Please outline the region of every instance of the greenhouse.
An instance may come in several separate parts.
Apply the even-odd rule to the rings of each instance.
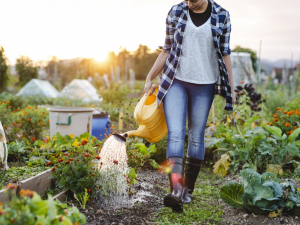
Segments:
[[[33,96],[38,95],[38,96],[54,98],[58,97],[59,93],[56,89],[49,81],[35,79],[31,79],[17,94],[17,96]]]
[[[67,97],[73,99],[81,99],[86,102],[97,101],[102,101],[102,98],[99,98],[99,94],[97,94],[97,91],[95,87],[87,80],[73,79],[68,85],[64,87],[59,96],[60,97]]]

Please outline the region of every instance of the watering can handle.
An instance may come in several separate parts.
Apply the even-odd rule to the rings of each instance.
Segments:
[[[143,108],[147,99],[151,92],[152,87],[155,87],[156,96],[158,92],[158,86],[156,85],[154,85],[149,89],[148,94],[143,96],[140,103],[141,104],[140,108],[141,106],[141,112]]]

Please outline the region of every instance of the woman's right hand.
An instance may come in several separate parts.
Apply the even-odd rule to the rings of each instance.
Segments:
[[[152,81],[148,80],[147,79],[144,87],[144,95],[148,95],[149,90],[151,89],[151,91],[149,95],[152,95],[155,90],[155,87],[153,87],[152,83],[153,85]]]

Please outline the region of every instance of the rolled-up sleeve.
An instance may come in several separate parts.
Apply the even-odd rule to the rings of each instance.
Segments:
[[[230,43],[231,23],[230,18],[230,17],[229,13],[227,13],[223,28],[222,30],[223,30],[222,34],[220,38],[220,49],[223,56],[229,55],[231,54]]]
[[[166,52],[170,53],[172,45],[173,45],[174,41],[174,32],[175,30],[173,26],[172,25],[172,8],[171,8],[166,19],[166,31],[165,42],[164,46],[158,46],[158,48],[164,50]]]

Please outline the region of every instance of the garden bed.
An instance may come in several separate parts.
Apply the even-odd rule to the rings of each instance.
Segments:
[[[25,180],[15,183],[17,186],[17,191],[16,189],[17,194],[21,189],[26,189],[37,192],[39,194],[43,194],[45,193],[47,189],[49,189],[53,187],[53,182],[51,178],[52,171],[50,169],[47,170],[31,177]],[[0,201],[5,201],[7,198],[5,193],[5,189],[4,189],[0,191]]]
[[[81,209],[80,211],[86,216],[87,220],[87,225],[106,224],[151,224],[151,217],[163,207],[163,197],[167,192],[168,185],[169,183],[166,174],[143,168],[137,175],[138,183],[131,186],[135,193],[131,199],[128,203],[129,206],[117,209],[108,208],[104,209],[99,204],[98,200],[94,200],[89,204],[87,205],[85,210]],[[72,200],[68,202],[75,205],[80,208],[76,200]]]

